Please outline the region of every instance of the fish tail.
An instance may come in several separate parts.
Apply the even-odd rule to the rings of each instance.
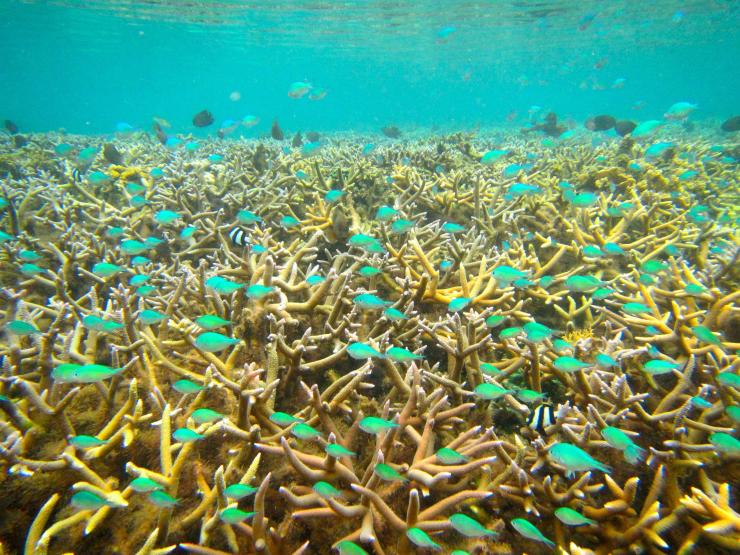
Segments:
[[[608,465],[601,463],[600,462],[596,468],[601,471],[605,473],[611,473],[613,468]]]
[[[627,462],[631,464],[635,464],[639,462],[644,456],[646,450],[636,445],[632,444],[627,447],[624,452],[624,457]]]

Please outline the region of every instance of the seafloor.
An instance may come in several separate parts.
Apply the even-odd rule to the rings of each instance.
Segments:
[[[336,135],[294,149],[274,140],[187,140],[168,149],[147,133],[105,138],[42,133],[0,138],[1,209],[0,554],[313,553],[451,553],[728,553],[740,548],[740,520],[731,489],[740,479],[740,410],[738,280],[738,146],[732,135],[701,129],[690,132],[676,124],[640,140],[584,132],[559,141],[505,131],[409,136]]]

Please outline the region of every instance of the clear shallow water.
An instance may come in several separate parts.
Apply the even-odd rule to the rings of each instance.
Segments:
[[[639,120],[660,117],[674,101],[692,101],[700,106],[694,117],[724,119],[737,113],[740,3],[728,1],[686,2],[669,1],[645,2],[440,2],[299,2],[295,1],[233,2],[170,1],[128,2],[89,1],[3,2],[0,11],[0,43],[4,58],[0,66],[0,115],[18,123],[22,130],[41,131],[61,128],[80,133],[110,133],[120,121],[147,128],[154,114],[168,119],[179,131],[192,131],[191,116],[205,107],[212,111],[217,122],[255,113],[263,123],[245,134],[255,136],[265,133],[276,116],[287,130],[373,130],[390,123],[405,127],[436,125],[445,128],[525,123],[531,104],[577,119],[604,112]],[[286,96],[290,84],[303,79],[330,92],[322,101],[295,100]],[[235,102],[229,96],[237,90],[242,98]],[[625,86],[613,88],[620,78]]]

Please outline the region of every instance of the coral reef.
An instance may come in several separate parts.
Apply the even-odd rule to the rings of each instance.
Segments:
[[[669,127],[671,146],[657,150],[628,136],[591,144],[591,136],[541,143],[531,135],[428,136],[400,141],[333,135],[294,151],[273,140],[206,140],[165,146],[143,133],[111,139],[34,133],[21,148],[5,137],[0,144],[2,233],[0,237],[0,486],[0,553],[330,553],[406,554],[440,549],[460,553],[697,553],[740,550],[740,519],[730,490],[738,481],[740,399],[738,309],[738,172],[729,148]],[[505,143],[506,154],[481,164],[482,153]]]

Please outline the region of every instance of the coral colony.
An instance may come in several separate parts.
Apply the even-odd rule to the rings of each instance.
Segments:
[[[732,497],[738,478],[740,403],[740,314],[738,310],[738,182],[727,148],[705,140],[653,142],[646,130],[594,146],[576,136],[566,140],[509,134],[505,139],[461,134],[413,139],[385,130],[387,137],[334,136],[290,149],[273,140],[157,140],[142,132],[111,139],[40,134],[0,144],[1,291],[0,388],[0,553],[258,554],[567,553],[571,555],[637,553],[727,553],[740,550],[740,518]]]

